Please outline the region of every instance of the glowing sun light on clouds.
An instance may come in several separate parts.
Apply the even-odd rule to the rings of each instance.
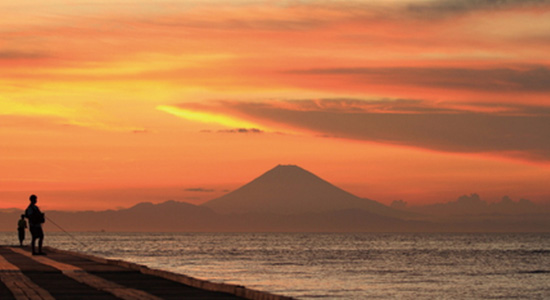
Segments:
[[[161,105],[156,107],[159,110],[184,119],[191,121],[199,122],[204,123],[213,123],[228,127],[235,128],[253,128],[263,130],[271,130],[265,126],[252,122],[236,117],[220,113],[215,113],[211,112],[194,110],[165,105]]]
[[[464,193],[477,193],[498,201],[503,195],[546,203],[550,201],[550,141],[547,137],[550,130],[550,62],[547,54],[550,47],[550,0],[411,0],[245,1],[241,0],[131,1],[58,0],[40,1],[21,0],[0,2],[0,140],[5,141],[0,149],[0,207],[18,207],[30,190],[40,194],[37,188],[74,190],[141,187],[180,187],[183,183],[203,186],[226,185],[232,188],[278,163],[297,164],[339,185],[357,186],[358,196],[389,202],[399,198],[416,204],[451,200]],[[98,198],[97,204],[65,198],[42,199],[56,207],[91,208],[113,208],[113,204]],[[151,199],[112,197],[108,200],[124,206]],[[17,189],[18,197],[8,193]]]

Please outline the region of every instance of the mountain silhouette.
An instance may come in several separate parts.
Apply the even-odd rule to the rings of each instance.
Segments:
[[[60,231],[57,225],[69,231],[82,232],[86,231],[131,232],[547,232],[550,227],[550,218],[543,206],[537,206],[540,212],[536,213],[529,211],[515,215],[488,215],[452,216],[448,215],[432,216],[427,215],[423,218],[402,218],[385,215],[371,211],[379,210],[387,213],[389,211],[381,204],[356,197],[333,186],[305,170],[292,166],[282,166],[265,173],[269,176],[257,178],[260,184],[254,181],[243,187],[243,191],[235,190],[245,196],[248,188],[260,192],[266,189],[259,189],[264,184],[270,183],[273,177],[282,176],[289,171],[297,177],[290,178],[296,181],[306,177],[313,182],[305,186],[314,189],[325,186],[314,195],[322,194],[326,196],[337,195],[342,197],[333,199],[329,197],[315,198],[298,186],[290,187],[286,186],[278,188],[289,197],[275,197],[269,200],[275,201],[284,198],[287,213],[255,212],[219,213],[208,207],[170,200],[162,203],[143,202],[124,209],[97,211],[46,211],[49,220],[43,225],[46,231]],[[23,208],[0,210],[0,231],[11,231],[23,212]],[[305,195],[301,199],[320,204],[327,202],[335,202],[340,206],[333,210],[327,210],[337,204],[331,203],[325,206],[317,205],[318,212],[288,213],[297,207],[291,206],[300,194]],[[341,208],[345,205],[359,205],[359,208]],[[286,182],[277,180],[282,186]],[[473,201],[461,199],[469,203]],[[511,200],[506,199],[505,204]]]
[[[75,212],[59,211],[47,211],[49,220],[44,225],[45,232],[59,231],[63,228],[69,231],[82,232],[90,231],[97,232],[406,232],[429,231],[435,229],[440,230],[444,227],[421,221],[407,221],[397,218],[387,217],[357,209],[339,210],[316,213],[290,214],[254,213],[219,214],[208,208],[171,200],[156,204],[148,202],[140,203],[132,207],[124,209],[100,211],[79,211]],[[9,231],[20,217],[20,211],[8,212],[0,212],[0,231]],[[55,226],[50,220],[55,220]]]
[[[154,231],[170,232],[173,231],[201,231],[216,230],[216,226],[210,226],[211,220],[216,220],[220,219],[218,215],[206,207],[202,207],[187,203],[170,200],[162,203],[155,204],[148,202],[139,203],[129,208],[116,210],[68,212],[64,211],[48,211],[47,215],[58,224],[72,231],[98,231],[102,230],[113,231],[141,231],[145,232]],[[44,225],[46,230],[56,229],[48,221]]]
[[[358,209],[385,216],[404,217],[407,213],[391,208],[375,201],[358,197],[337,187],[308,171],[294,165],[278,165],[254,180],[232,192],[207,202],[202,205],[220,213],[263,213],[286,214],[315,213],[352,209]]]

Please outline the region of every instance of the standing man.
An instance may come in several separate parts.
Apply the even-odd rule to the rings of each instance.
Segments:
[[[18,222],[18,235],[21,248],[23,245],[23,241],[25,238],[25,229],[27,228],[27,224],[24,218],[25,218],[25,214],[21,215],[21,218]]]
[[[44,223],[45,219],[44,215],[36,205],[37,201],[37,195],[31,195],[29,199],[31,203],[30,203],[25,212],[25,216],[29,219],[29,228],[31,233],[32,239],[31,245],[32,247],[32,255],[46,255],[42,251],[42,247],[44,235],[42,228],[42,223]],[[38,252],[36,251],[35,244],[36,239],[39,239],[38,246]]]

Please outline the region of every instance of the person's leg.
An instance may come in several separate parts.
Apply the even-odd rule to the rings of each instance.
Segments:
[[[36,254],[37,252],[35,250],[35,244],[36,238],[33,234],[32,239],[31,245],[32,253],[32,254]]]
[[[42,235],[39,239],[38,249],[38,253],[43,253],[42,251],[43,237]]]
[[[43,254],[42,249],[42,247],[44,235],[43,231],[41,227],[38,227],[37,230],[39,242],[38,247],[38,253]]]
[[[31,233],[31,244],[32,254],[37,254],[35,245],[36,244],[36,240],[39,236],[38,231],[37,233],[37,228],[31,225],[29,229]]]

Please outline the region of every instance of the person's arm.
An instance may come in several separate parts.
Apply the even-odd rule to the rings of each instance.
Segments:
[[[30,223],[31,223],[35,224],[36,216],[38,215],[37,212],[37,207],[35,206],[29,206],[26,211],[25,214]]]
[[[33,206],[29,206],[25,211],[25,217],[30,220],[31,219],[34,212],[33,208],[31,207]]]

